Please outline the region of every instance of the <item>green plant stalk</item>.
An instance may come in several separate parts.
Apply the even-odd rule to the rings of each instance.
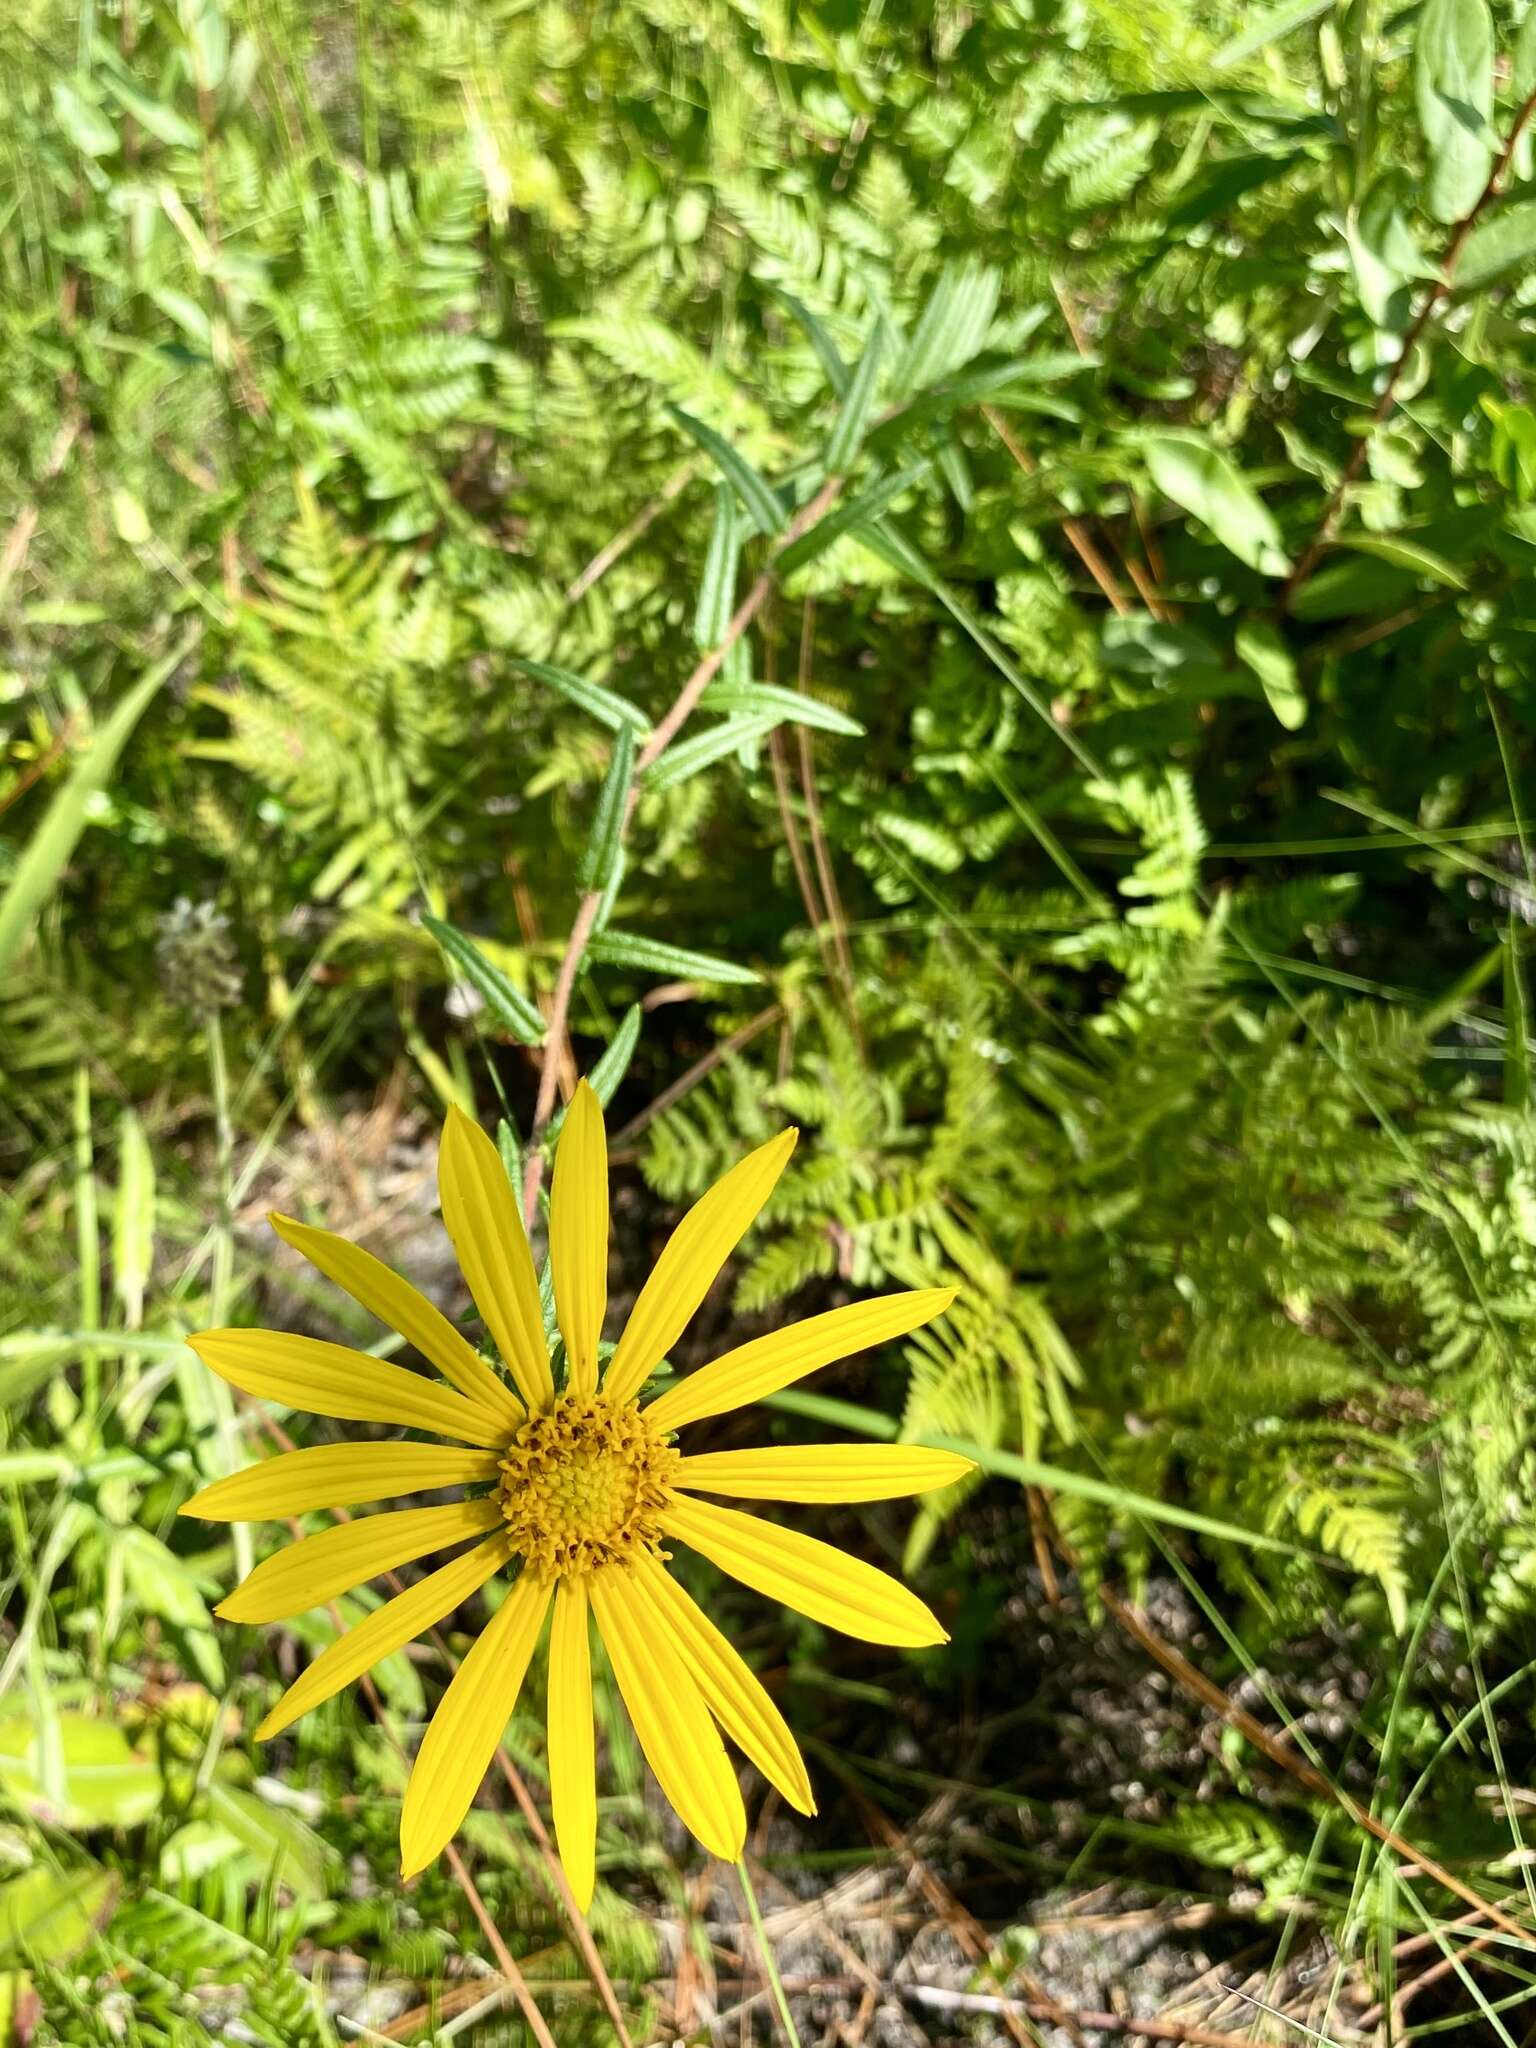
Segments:
[[[189,634],[179,641],[173,651],[124,692],[107,715],[31,835],[0,897],[0,973],[15,963],[34,920],[51,895],[85,829],[92,800],[106,784],[141,715],[190,650],[195,635]]]
[[[92,1145],[90,1081],[84,1063],[76,1069],[73,1102],[74,1201],[76,1226],[79,1319],[82,1330],[94,1334],[101,1326],[101,1287],[98,1209]],[[88,1421],[94,1430],[101,1402],[102,1374],[101,1357],[92,1347],[82,1359],[82,1398]]]
[[[792,2048],[803,2048],[793,2017],[780,1974],[765,1929],[760,1909],[744,1855],[735,1865],[764,1970],[786,2037]]]
[[[1165,1522],[1217,1540],[1308,1558],[1320,1564],[1331,1561],[1322,1554],[1285,1539],[1178,1506],[1091,1476],[1023,1457],[1005,1449],[958,1436],[934,1435],[923,1438],[931,1447],[951,1450],[968,1458],[992,1475],[1081,1497],[1154,1522]],[[759,1405],[807,1417],[835,1428],[846,1428],[882,1441],[896,1441],[901,1427],[895,1419],[876,1410],[817,1394],[790,1391],[765,1396]]]
[[[227,1315],[233,1279],[233,1133],[226,1057],[219,1012],[211,1007],[204,1016],[215,1132],[215,1231],[209,1301],[210,1327],[222,1327]],[[231,1390],[222,1379],[210,1374],[210,1386],[227,1471],[233,1471],[242,1460],[238,1419]],[[254,1568],[253,1538],[248,1524],[233,1525],[232,1538],[237,1568],[242,1578]]]

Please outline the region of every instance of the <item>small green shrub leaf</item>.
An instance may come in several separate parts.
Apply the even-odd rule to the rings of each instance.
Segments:
[[[1276,522],[1266,506],[1229,458],[1201,435],[1189,430],[1150,433],[1142,438],[1148,469],[1156,487],[1209,528],[1215,538],[1250,567],[1272,577],[1286,574],[1289,566]]]
[[[533,1047],[544,1043],[545,1023],[534,1005],[514,985],[504,971],[489,960],[472,939],[448,923],[425,914],[421,922],[441,948],[456,973],[481,996],[494,1018],[514,1041]]]

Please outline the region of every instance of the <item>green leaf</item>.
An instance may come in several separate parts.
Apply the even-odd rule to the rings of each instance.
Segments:
[[[12,966],[33,920],[54,889],[85,828],[95,797],[106,785],[131,734],[150,702],[184,659],[194,641],[191,634],[126,692],[102,725],[52,801],[17,862],[0,902],[0,977]]]
[[[1285,575],[1290,567],[1275,520],[1251,486],[1226,455],[1193,429],[1149,433],[1142,438],[1150,477],[1158,489],[1208,527],[1219,542],[1250,567],[1269,576]]]
[[[302,1899],[321,1899],[327,1896],[335,1852],[295,1814],[244,1789],[215,1782],[208,1791],[210,1817],[235,1839],[256,1864],[261,1882],[272,1878]]]
[[[626,1073],[639,1040],[643,1016],[642,1006],[636,1002],[627,1009],[611,1041],[590,1069],[586,1079],[602,1105],[607,1107]],[[552,1145],[557,1141],[567,1113],[563,1106],[552,1119],[547,1134],[547,1144]]]
[[[68,81],[60,79],[53,82],[51,92],[54,115],[63,134],[85,155],[99,159],[114,154],[119,146],[119,131],[94,102]]]
[[[30,1815],[82,1832],[101,1827],[126,1828],[140,1824],[159,1809],[165,1795],[159,1767],[152,1756],[135,1751],[116,1722],[70,1710],[50,1714],[46,1722],[31,1709],[0,1718],[0,1795]],[[51,1742],[57,1792],[49,1794],[45,1742]]]
[[[1332,10],[1335,0],[1283,0],[1283,4],[1266,9],[1245,29],[1219,48],[1210,60],[1213,69],[1218,71],[1228,69],[1292,33],[1299,27]]]
[[[480,995],[499,1024],[514,1041],[530,1046],[543,1045],[546,1024],[537,1009],[514,985],[504,971],[487,958],[468,936],[442,920],[424,914],[421,921],[461,978]]]
[[[1239,628],[1236,637],[1236,652],[1259,680],[1270,708],[1281,725],[1292,732],[1305,723],[1308,708],[1306,698],[1300,687],[1294,659],[1275,627],[1265,622],[1249,622]]]
[[[57,1370],[75,1363],[80,1349],[72,1338],[44,1332],[23,1332],[0,1339],[0,1409],[16,1406],[23,1402]]]
[[[578,877],[583,890],[606,890],[620,852],[634,770],[634,733],[627,725],[618,732],[589,835],[579,866]]]
[[[588,1081],[602,1105],[606,1107],[626,1073],[639,1040],[643,1015],[641,1006],[633,1003],[625,1013],[613,1038],[588,1075]]]
[[[1511,911],[1503,950],[1504,1016],[1506,1031],[1503,1064],[1503,1107],[1510,1112],[1526,1112],[1530,1104],[1530,1041],[1531,1019],[1529,998],[1521,951],[1521,929]]]
[[[850,382],[850,371],[824,324],[796,296],[776,285],[769,285],[772,296],[785,308],[804,330],[835,395],[842,398],[846,393]]]
[[[111,491],[110,500],[114,527],[120,539],[127,545],[141,548],[151,539],[152,530],[148,516],[140,499],[125,487],[117,486]]]
[[[1536,263],[1536,199],[1504,206],[1474,228],[1464,245],[1453,275],[1453,287],[1456,297],[1466,297],[1527,274]]]
[[[1376,327],[1398,333],[1408,324],[1412,281],[1434,275],[1433,267],[1426,262],[1407,219],[1414,202],[1413,184],[1405,171],[1395,167],[1374,182],[1348,226],[1347,235],[1361,306]]]
[[[762,476],[716,431],[675,405],[669,404],[666,409],[671,416],[716,463],[742,500],[758,532],[765,536],[771,536],[782,530],[785,520],[784,506]]]
[[[825,454],[825,468],[829,474],[846,474],[856,461],[874,403],[885,342],[885,323],[877,316],[848,389]]]
[[[0,1485],[21,1485],[37,1483],[47,1479],[63,1481],[72,1477],[76,1468],[68,1453],[35,1450],[0,1452]]]
[[[1430,578],[1444,587],[1459,590],[1468,589],[1467,579],[1451,562],[1427,547],[1402,534],[1351,534],[1333,537],[1330,546],[1373,556],[1396,566]]]
[[[520,1202],[523,1183],[524,1166],[522,1148],[517,1132],[509,1120],[503,1117],[498,1119],[496,1130],[497,1146],[508,1181],[516,1197]]]
[[[985,1471],[1027,1485],[1090,1500],[1136,1517],[1186,1528],[1215,1539],[1302,1556],[1301,1546],[1065,1468],[1044,1464],[969,1438],[927,1433],[918,1440],[927,1447],[952,1450],[978,1464]],[[898,1440],[899,1423],[883,1413],[832,1397],[794,1391],[763,1396],[761,1405],[886,1441]]]
[[[63,1872],[40,1865],[0,1887],[0,1961],[17,1964],[32,1957],[47,1963],[65,1963],[81,1952],[109,1921],[119,1894],[121,1881],[115,1873],[92,1868]]]
[[[1414,94],[1430,164],[1421,202],[1432,217],[1444,224],[1456,223],[1472,211],[1488,181],[1494,159],[1489,123],[1493,101],[1494,34],[1487,0],[1428,0],[1417,20],[1414,49]]]
[[[717,486],[715,514],[696,603],[693,638],[701,651],[711,651],[724,640],[735,605],[735,594],[742,539],[738,514],[730,488],[723,483]]]
[[[753,985],[763,979],[756,971],[719,957],[642,936],[608,930],[592,941],[587,956],[598,963],[631,968],[673,978],[734,985]]]
[[[866,435],[866,448],[871,452],[889,453],[916,427],[945,420],[965,406],[985,402],[1007,410],[1027,411],[1075,424],[1082,416],[1081,407],[1060,399],[1042,397],[1034,386],[1078,375],[1097,366],[1098,357],[1065,352],[1041,352],[1028,358],[980,360],[881,419]]]
[[[1520,105],[1536,91],[1536,7],[1529,7],[1515,38],[1511,54],[1510,85],[1511,97]]]
[[[613,691],[571,671],[545,662],[516,658],[513,665],[529,676],[550,686],[613,731],[627,724],[642,736],[650,730],[650,721],[646,715]]]
[[[106,1531],[116,1557],[121,1560],[126,1582],[138,1606],[182,1633],[188,1650],[211,1686],[222,1686],[224,1679],[222,1659],[216,1643],[212,1617],[187,1565],[152,1532],[134,1523]]]
[[[929,387],[970,360],[982,349],[996,312],[1000,289],[1000,273],[971,259],[947,263],[921,313],[895,377],[895,389],[906,394]]]
[[[848,715],[798,691],[781,686],[756,683],[735,684],[718,681],[708,686],[700,699],[700,708],[731,714],[755,715],[773,723],[782,720],[853,737],[863,736],[867,728]]]
[[[196,126],[170,106],[149,96],[130,77],[115,68],[104,69],[99,75],[105,87],[146,133],[168,146],[196,149],[202,139]]]
[[[720,759],[763,735],[782,720],[782,714],[776,711],[766,714],[730,717],[670,747],[646,772],[646,787],[657,790],[670,788],[688,779]]]
[[[1294,617],[1305,622],[1317,622],[1394,609],[1415,592],[1415,577],[1395,565],[1376,558],[1361,556],[1326,563],[1294,592],[1289,609]]]
[[[137,1113],[130,1107],[120,1115],[118,1134],[118,1181],[113,1212],[113,1285],[129,1328],[136,1329],[141,1321],[144,1295],[153,1262],[156,1190],[155,1170],[148,1142]]]
[[[1242,197],[1284,177],[1306,159],[1300,151],[1270,152],[1234,155],[1214,162],[1188,184],[1168,210],[1167,223],[1171,232],[1183,236],[1230,211]]]
[[[925,460],[873,484],[857,496],[832,510],[806,533],[779,554],[775,565],[780,575],[787,575],[817,558],[845,534],[866,523],[877,520],[894,501],[931,473],[932,464]]]

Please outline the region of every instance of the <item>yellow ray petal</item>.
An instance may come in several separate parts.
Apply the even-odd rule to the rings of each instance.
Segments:
[[[855,1303],[810,1318],[751,1341],[696,1370],[646,1407],[647,1418],[661,1431],[673,1431],[693,1421],[731,1411],[781,1389],[821,1367],[906,1334],[944,1312],[955,1298],[955,1289],[932,1289],[899,1293]]]
[[[552,1809],[560,1857],[578,1907],[585,1912],[590,1905],[595,1885],[596,1802],[593,1709],[586,1586],[580,1577],[566,1577],[558,1583],[551,1634],[547,1696],[548,1752]]]
[[[652,1606],[657,1626],[667,1627],[713,1714],[729,1736],[798,1810],[809,1815],[817,1811],[806,1768],[796,1741],[775,1704],[736,1650],[657,1560],[646,1557],[636,1565],[636,1583]]]
[[[371,1613],[324,1650],[288,1690],[256,1729],[257,1739],[270,1739],[407,1643],[444,1619],[508,1562],[512,1551],[506,1536],[497,1535],[436,1570]]]
[[[439,1155],[439,1187],[443,1219],[468,1286],[512,1376],[531,1409],[545,1410],[554,1396],[537,1279],[527,1238],[499,1153],[491,1139],[456,1107],[449,1107]]]
[[[189,1336],[186,1341],[208,1367],[226,1381],[248,1393],[310,1413],[417,1428],[483,1447],[502,1447],[509,1434],[485,1410],[429,1378],[339,1345],[286,1333],[223,1328]]]
[[[637,1299],[608,1366],[603,1391],[616,1405],[631,1401],[694,1314],[724,1264],[772,1192],[793,1151],[799,1133],[792,1127],[744,1158],[703,1195],[677,1226]]]
[[[341,1237],[274,1212],[268,1218],[276,1233],[371,1313],[406,1339],[470,1400],[500,1421],[509,1435],[525,1420],[525,1411],[512,1392],[434,1304],[377,1258]]]
[[[310,1448],[284,1453],[212,1483],[185,1503],[178,1513],[212,1521],[278,1519],[320,1509],[355,1506],[443,1487],[495,1481],[499,1467],[498,1453],[434,1445],[363,1442]]]
[[[588,1395],[597,1389],[598,1345],[606,1307],[609,1220],[606,1135],[599,1100],[585,1078],[578,1083],[561,1131],[553,1172],[549,1224],[550,1257],[557,1314],[569,1361],[568,1388]]]
[[[843,1503],[902,1497],[931,1491],[954,1483],[977,1470],[972,1460],[951,1452],[901,1444],[788,1446],[683,1456],[669,1483],[679,1488],[738,1498],[814,1503]]]
[[[662,1518],[664,1529],[755,1590],[837,1630],[863,1640],[906,1647],[920,1647],[948,1641],[947,1634],[924,1604],[890,1575],[819,1540],[737,1511],[690,1500],[677,1500]]]
[[[261,1563],[214,1609],[223,1619],[250,1624],[266,1623],[300,1614],[403,1564],[502,1525],[500,1502],[494,1497],[373,1516],[334,1527],[290,1544]]]
[[[648,1630],[646,1608],[634,1598],[635,1584],[621,1568],[594,1573],[588,1582],[591,1604],[626,1707],[645,1754],[666,1798],[696,1837],[712,1853],[732,1862],[740,1858],[745,1834],[745,1813],[735,1776],[700,1690],[678,1653],[670,1633]]]
[[[465,1657],[432,1717],[412,1771],[401,1815],[402,1877],[412,1877],[434,1859],[452,1838],[470,1807],[513,1711],[549,1605],[552,1582],[525,1570]]]

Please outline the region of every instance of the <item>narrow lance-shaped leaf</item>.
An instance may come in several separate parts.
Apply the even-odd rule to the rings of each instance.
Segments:
[[[1225,454],[1192,430],[1146,434],[1143,441],[1149,473],[1157,488],[1208,527],[1216,539],[1249,566],[1267,575],[1285,575],[1289,565],[1274,518],[1255,491]]]
[[[1416,103],[1429,161],[1421,202],[1433,218],[1445,224],[1456,223],[1472,211],[1485,187],[1494,159],[1489,122],[1492,110],[1494,42],[1492,23],[1486,0],[1427,0],[1416,25],[1414,48],[1414,82]]]
[[[1536,89],[1536,7],[1527,11],[1515,38],[1511,54],[1510,79],[1509,83],[1511,96],[1517,105],[1523,103]]]
[[[642,1020],[642,1010],[640,1004],[633,1004],[625,1013],[611,1042],[594,1065],[588,1077],[589,1082],[603,1107],[607,1106],[628,1068],[639,1039]]]
[[[620,848],[634,771],[634,733],[626,726],[617,735],[579,871],[579,881],[584,890],[605,890],[620,852]]]
[[[807,336],[835,395],[843,397],[848,389],[851,374],[827,328],[797,297],[778,286],[769,286],[772,295],[799,324]]]
[[[884,322],[876,318],[848,389],[826,451],[825,466],[829,474],[845,475],[858,457],[873,406],[885,344]]]
[[[1503,953],[1506,1038],[1503,1064],[1504,1108],[1510,1112],[1525,1112],[1530,1101],[1530,1042],[1531,1014],[1521,949],[1521,928],[1512,910],[1509,920]]]
[[[912,392],[933,383],[969,361],[982,348],[995,313],[1000,289],[999,273],[989,267],[968,261],[946,265],[916,324],[897,377],[899,389]]]
[[[725,637],[733,609],[740,553],[741,537],[735,502],[728,486],[723,483],[716,487],[716,509],[696,604],[694,630],[696,644],[705,652],[717,648]]]
[[[597,913],[593,923],[593,934],[599,934],[608,928],[617,902],[627,868],[627,853],[622,838],[618,846],[607,883],[602,893]]]
[[[456,972],[480,995],[499,1024],[518,1042],[532,1046],[542,1045],[545,1034],[544,1021],[532,1003],[514,985],[504,971],[488,959],[465,933],[431,915],[423,915],[422,923],[441,948]]]
[[[1043,352],[1035,357],[992,359],[983,358],[881,418],[865,435],[866,450],[886,452],[909,437],[914,428],[950,417],[963,407],[984,402],[1012,411],[1027,411],[1073,424],[1082,418],[1082,407],[1065,399],[1044,397],[1035,386],[1077,376],[1098,366],[1098,357],[1064,352]]]
[[[626,1073],[639,1040],[643,1015],[641,1006],[637,1002],[628,1008],[609,1044],[590,1069],[587,1079],[602,1106],[607,1107]],[[563,1106],[551,1121],[547,1141],[553,1145],[559,1136],[567,1111]]]
[[[1456,297],[1468,297],[1526,274],[1536,265],[1536,199],[1502,207],[1471,231],[1456,265],[1453,280]]]
[[[799,691],[779,685],[717,682],[707,687],[700,701],[701,708],[728,714],[759,716],[765,721],[777,718],[856,738],[867,731],[861,723],[841,711]]]
[[[508,1118],[504,1117],[497,1120],[496,1143],[510,1185],[519,1201],[522,1195],[524,1164],[521,1144],[515,1128]]]
[[[591,960],[682,979],[739,985],[757,984],[762,978],[756,971],[716,956],[634,934],[608,931],[593,940],[588,953]]]
[[[782,551],[777,559],[777,570],[786,575],[818,557],[846,533],[879,517],[893,502],[930,473],[932,464],[925,460],[875,483],[851,500],[835,508],[798,540]]]
[[[649,730],[650,722],[646,715],[607,687],[554,664],[519,658],[514,665],[524,673],[554,689],[612,730],[628,725],[641,735]]]
[[[765,536],[771,536],[781,530],[784,523],[784,508],[772,489],[752,465],[716,431],[675,405],[668,405],[667,410],[671,416],[713,460],[740,497],[758,531]]]
[[[1399,331],[1407,324],[1413,280],[1433,274],[1419,248],[1407,219],[1414,201],[1411,179],[1397,166],[1375,181],[1346,230],[1361,305],[1374,325],[1386,331]]]
[[[129,1329],[137,1329],[142,1318],[143,1298],[153,1258],[156,1184],[153,1160],[141,1121],[131,1107],[120,1117],[118,1152],[119,1173],[113,1220],[113,1281]]]
[[[1236,651],[1258,679],[1270,708],[1281,725],[1288,730],[1297,730],[1306,720],[1308,705],[1299,683],[1294,659],[1275,627],[1263,620],[1240,626],[1236,636]]]
[[[84,830],[93,799],[106,784],[129,737],[154,696],[185,657],[192,643],[190,635],[128,690],[96,732],[88,748],[54,798],[23,851],[0,898],[0,976],[11,966],[35,917],[53,891]]]
[[[658,790],[675,786],[754,739],[759,738],[782,721],[782,714],[774,709],[766,713],[730,717],[669,748],[647,773],[647,787]]]

